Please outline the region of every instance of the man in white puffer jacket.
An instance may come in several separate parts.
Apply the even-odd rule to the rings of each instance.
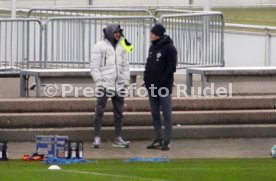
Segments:
[[[114,119],[115,127],[115,134],[116,138],[112,145],[114,147],[129,148],[129,142],[124,141],[121,136],[122,128],[123,109],[124,103],[124,96],[120,96],[123,91],[128,88],[130,80],[130,75],[128,57],[127,53],[131,51],[132,47],[123,37],[123,31],[119,25],[109,25],[103,29],[104,35],[104,40],[99,42],[92,48],[91,65],[91,74],[98,90],[97,103],[96,107],[94,124],[95,134],[94,142],[92,147],[99,148],[101,143],[100,132],[105,108],[108,98],[111,97],[113,106]]]

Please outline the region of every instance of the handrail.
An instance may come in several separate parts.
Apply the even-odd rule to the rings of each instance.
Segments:
[[[147,14],[148,15],[152,16],[152,13],[147,9],[140,9],[122,8],[89,8],[32,8],[34,9],[30,9],[27,13],[27,17],[30,17],[33,12],[36,11],[43,11],[47,12],[48,11],[58,11],[62,12],[75,11],[85,11],[102,12],[139,12],[143,13],[143,12]]]
[[[200,16],[207,16],[220,15],[223,19],[223,14],[221,12],[213,11],[211,12],[204,12],[200,13],[186,14],[169,14],[163,15],[160,17],[160,21],[162,21],[162,19],[170,17],[170,18],[179,17],[185,17]]]
[[[131,17],[127,16],[111,16],[113,17],[107,16],[90,17],[81,17],[75,16],[73,17],[54,17],[47,19],[48,20],[44,22],[44,25],[48,24],[50,21],[57,20],[101,20],[118,19],[142,19],[140,20],[147,19],[155,19],[153,20],[157,21],[156,17],[152,16],[129,16]]]
[[[200,11],[187,10],[173,9],[156,9],[153,14],[155,16],[159,15],[158,14],[158,13],[163,12],[178,13],[193,13],[202,12]]]
[[[251,29],[262,30],[266,30],[271,31],[269,30],[276,31],[276,26],[267,26],[257,25],[241,24],[229,23],[225,23],[225,27],[234,28],[240,28]]]

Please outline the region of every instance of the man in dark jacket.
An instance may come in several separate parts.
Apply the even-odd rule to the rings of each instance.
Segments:
[[[171,96],[173,87],[174,77],[174,72],[176,71],[177,57],[177,52],[172,40],[169,36],[165,34],[166,29],[160,24],[156,24],[151,30],[150,37],[152,44],[149,50],[149,53],[144,74],[144,79],[145,85],[148,91],[149,96],[149,100],[155,133],[155,139],[151,145],[147,146],[147,149],[160,149],[164,151],[169,150],[169,146],[172,133],[172,100]],[[160,112],[160,108],[162,108],[165,130],[162,136],[162,126]]]

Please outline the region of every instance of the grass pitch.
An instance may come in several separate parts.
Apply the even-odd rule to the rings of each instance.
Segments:
[[[225,20],[226,23],[233,23],[244,24],[261,25],[272,26],[276,26],[276,8],[272,7],[273,8],[229,8],[211,9],[215,11],[220,11],[223,13]]]
[[[7,162],[0,162],[0,181],[52,181],[56,180],[61,181],[65,180],[68,181],[89,181],[93,180],[102,181],[123,181],[121,180],[142,181],[190,181],[204,180],[219,181],[234,181],[232,180],[252,181],[256,180],[259,181],[276,180],[276,160],[268,159],[183,159],[181,160],[172,160],[167,163],[125,163],[120,160],[98,160],[97,163],[74,164],[70,165],[61,165],[62,170],[58,171],[50,171],[46,168],[50,166],[40,162],[26,162],[18,160],[11,160]]]

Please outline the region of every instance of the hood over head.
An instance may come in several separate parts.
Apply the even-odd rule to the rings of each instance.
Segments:
[[[114,33],[116,32],[120,32],[123,37],[122,31],[123,33],[123,28],[122,30],[119,24],[110,24],[112,25],[107,25],[107,27],[103,29],[105,39],[106,39],[115,47],[117,43],[117,42],[114,37]]]

